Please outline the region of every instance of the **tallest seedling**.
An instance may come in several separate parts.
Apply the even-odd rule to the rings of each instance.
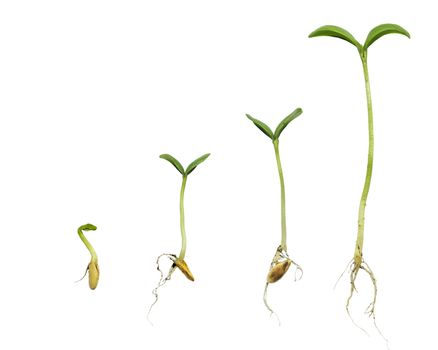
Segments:
[[[357,238],[354,251],[354,256],[351,262],[350,269],[350,281],[351,285],[350,294],[347,300],[346,305],[347,312],[349,313],[349,304],[355,290],[355,283],[357,275],[360,269],[366,272],[369,276],[373,284],[374,290],[374,297],[366,312],[375,320],[375,307],[377,292],[377,288],[375,276],[363,257],[364,225],[365,213],[365,209],[371,181],[373,166],[374,142],[373,119],[373,113],[367,60],[368,52],[368,48],[379,38],[387,34],[395,33],[404,35],[410,39],[410,35],[405,29],[398,25],[394,24],[382,24],[372,29],[369,33],[363,45],[360,44],[349,32],[342,28],[330,25],[322,26],[310,34],[309,37],[328,36],[334,37],[345,40],[357,48],[362,64],[364,76],[367,101],[368,119],[368,138],[369,138],[367,167],[365,181],[359,205]]]
[[[301,267],[290,259],[287,250],[286,216],[285,199],[285,189],[283,172],[280,158],[279,147],[279,136],[289,123],[302,114],[301,108],[298,108],[281,121],[274,132],[264,123],[254,118],[247,114],[246,116],[267,136],[272,140],[274,148],[280,183],[281,193],[281,242],[277,249],[270,266],[265,287],[263,300],[268,310],[273,314],[273,311],[267,303],[267,290],[270,283],[274,283],[282,278],[289,268],[291,264],[295,265],[302,276],[302,271]]]

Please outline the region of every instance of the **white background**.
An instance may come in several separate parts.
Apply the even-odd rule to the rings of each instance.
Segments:
[[[436,349],[437,286],[436,281],[437,149],[436,82],[438,77],[434,1],[33,1],[2,1],[0,7],[0,258],[1,274],[0,305],[1,349],[171,349],[278,348],[305,349],[384,349],[386,345],[362,312],[372,295],[368,279],[361,275],[352,308],[354,318],[370,332],[370,338],[353,326],[344,309],[349,283],[345,277],[333,292],[333,285],[353,255],[359,199],[365,173],[367,143],[366,104],[361,65],[355,48],[346,42],[330,38],[307,39],[309,33],[323,24],[341,25],[363,42],[370,28],[382,23],[398,23],[411,32],[412,40],[397,34],[383,37],[368,50],[375,119],[375,169],[367,207],[364,256],[378,278],[377,320],[393,349]],[[270,289],[269,297],[283,324],[280,328],[261,303],[267,269],[280,239],[279,187],[272,144],[245,116],[247,112],[273,127],[296,107],[303,107],[304,114],[290,124],[281,137],[281,152],[286,183],[289,254],[304,267],[304,279],[294,284],[291,271]],[[162,153],[171,153],[185,165],[207,151],[213,155],[189,176],[186,192],[187,260],[197,281],[190,283],[177,270],[151,315],[154,328],[145,319],[152,298],[151,291],[158,279],[154,258],[162,252],[178,253],[180,245],[178,203],[180,176],[171,165],[157,157]],[[75,231],[89,221],[99,228],[87,235],[99,255],[101,277],[98,289],[90,292],[86,279],[78,283],[90,257]]]

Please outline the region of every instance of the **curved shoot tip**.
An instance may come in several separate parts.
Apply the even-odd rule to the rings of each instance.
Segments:
[[[81,226],[80,225],[79,230],[84,231],[89,231],[93,230],[91,231],[97,230],[97,227],[91,224],[86,224]]]
[[[366,39],[363,49],[366,50],[370,46],[377,40],[383,36],[389,34],[395,33],[396,34],[400,34],[410,38],[410,33],[402,27],[396,24],[392,24],[388,23],[386,24],[382,24],[377,26],[370,31]]]
[[[362,45],[355,39],[353,35],[346,30],[340,27],[332,25],[324,25],[315,30],[309,34],[309,38],[317,37],[322,36],[329,36],[338,38],[346,41],[352,44],[353,45],[360,51],[362,50]]]

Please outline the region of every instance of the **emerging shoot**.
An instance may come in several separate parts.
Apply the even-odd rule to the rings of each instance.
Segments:
[[[160,279],[158,285],[154,288],[152,292],[155,297],[155,299],[149,309],[148,318],[153,306],[155,305],[158,300],[158,289],[165,284],[169,280],[170,280],[173,273],[177,268],[183,273],[185,277],[191,281],[194,281],[194,278],[185,260],[184,260],[186,252],[187,242],[185,227],[184,202],[184,194],[188,175],[200,164],[206,160],[211,155],[208,153],[198,158],[191,163],[189,165],[185,170],[179,161],[169,154],[164,154],[160,155],[160,158],[167,160],[179,171],[182,176],[182,183],[180,193],[180,201],[179,205],[180,209],[180,220],[181,242],[181,247],[179,255],[171,254],[162,254],[157,258],[156,263],[157,269],[160,273]],[[160,267],[160,260],[162,257],[166,257],[171,260],[171,265],[166,275],[164,275]]]
[[[282,132],[290,122],[302,114],[302,110],[298,108],[281,121],[274,132],[264,123],[254,118],[247,114],[247,118],[251,120],[262,132],[272,140],[274,148],[280,183],[281,195],[281,242],[277,249],[271,262],[265,286],[263,299],[266,307],[272,315],[274,313],[267,301],[267,292],[269,284],[274,283],[281,279],[292,264],[296,267],[295,280],[297,280],[297,271],[300,275],[298,279],[302,278],[302,270],[300,266],[290,259],[287,250],[286,214],[285,201],[285,189],[283,172],[280,158],[279,147],[279,137]]]
[[[350,302],[356,289],[355,282],[359,271],[362,270],[369,276],[373,285],[374,295],[372,300],[366,311],[369,316],[372,317],[375,325],[375,308],[377,293],[377,288],[376,279],[370,267],[365,261],[363,257],[364,224],[365,216],[365,209],[371,181],[373,167],[374,145],[373,116],[371,94],[367,60],[368,52],[368,48],[378,39],[386,34],[395,33],[402,34],[410,39],[410,35],[405,29],[398,25],[394,24],[382,24],[372,29],[369,33],[363,46],[346,30],[337,26],[327,25],[319,28],[310,34],[309,37],[328,36],[340,38],[352,44],[357,48],[361,61],[364,75],[368,115],[368,137],[369,141],[368,148],[368,157],[365,181],[362,193],[360,200],[358,216],[358,229],[357,238],[354,250],[354,254],[353,258],[349,264],[350,276],[350,293],[346,303],[346,310],[351,319],[349,308]]]
[[[78,235],[89,251],[91,255],[91,260],[87,267],[84,275],[81,280],[85,277],[88,271],[89,281],[89,286],[92,290],[96,289],[99,279],[99,271],[98,258],[96,253],[94,249],[90,243],[84,235],[83,231],[94,231],[98,228],[91,224],[86,224],[78,228]]]

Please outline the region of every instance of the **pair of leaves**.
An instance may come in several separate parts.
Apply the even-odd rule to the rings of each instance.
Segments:
[[[270,129],[268,125],[267,125],[261,121],[252,117],[248,114],[246,114],[247,118],[251,120],[264,134],[273,140],[277,140],[282,132],[290,122],[302,114],[302,110],[301,108],[297,108],[289,115],[280,122],[274,132]]]
[[[350,43],[356,47],[360,53],[366,52],[369,46],[370,46],[377,40],[383,36],[389,34],[394,33],[404,35],[410,38],[410,33],[400,26],[396,24],[382,24],[377,26],[370,31],[367,37],[363,46],[355,39],[353,35],[341,27],[330,25],[323,26],[317,29],[310,34],[309,37],[327,36],[336,37],[344,40]]]
[[[210,155],[210,153],[207,153],[198,158],[191,163],[189,165],[185,171],[184,169],[180,162],[175,158],[169,154],[163,154],[159,157],[168,161],[184,176],[186,176],[190,174],[198,165],[206,160]]]

